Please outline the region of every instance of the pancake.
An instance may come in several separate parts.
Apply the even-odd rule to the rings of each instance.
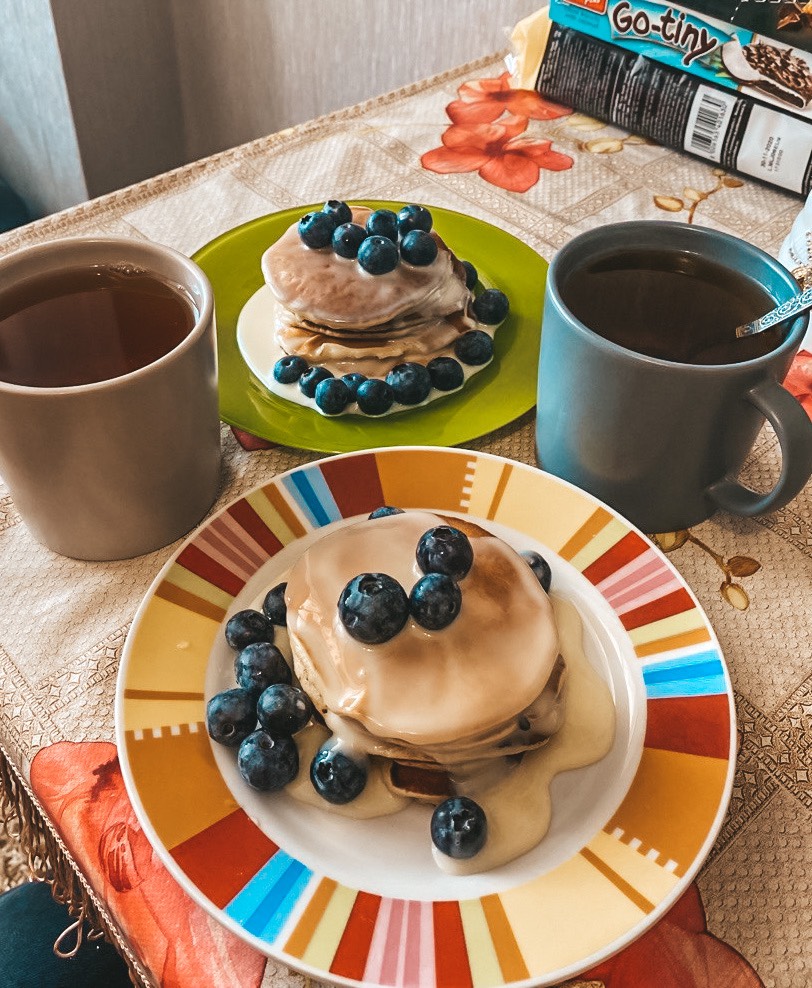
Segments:
[[[484,324],[475,315],[483,310],[466,283],[466,268],[433,229],[429,234],[437,248],[437,255],[429,264],[410,263],[405,242],[399,242],[398,263],[384,274],[370,274],[356,257],[341,257],[331,246],[311,247],[303,241],[298,222],[291,225],[261,256],[261,267],[268,295],[262,302],[262,321],[254,331],[241,314],[237,337],[253,338],[259,330],[262,353],[272,357],[272,374],[259,373],[262,381],[275,395],[330,415],[353,414],[384,415],[424,404],[463,388],[469,379],[491,362],[497,322]],[[351,374],[386,382],[387,398],[369,403],[338,387],[339,397],[327,402],[315,397],[315,381],[310,390],[300,388],[301,374],[316,368],[338,378]],[[422,383],[412,392],[397,383],[403,365],[414,365]],[[374,210],[359,205],[351,209],[352,221],[363,228]],[[294,377],[275,373],[287,358],[298,358]],[[437,358],[450,358],[457,367],[438,369],[428,366]],[[466,334],[480,338],[479,352],[466,347]],[[272,334],[266,344],[264,333]]]
[[[382,331],[391,322],[408,313],[418,313],[425,318],[448,314],[465,308],[470,297],[461,264],[437,234],[432,234],[439,248],[437,260],[424,267],[403,263],[384,276],[367,274],[354,259],[341,257],[329,248],[314,250],[305,246],[298,233],[297,225],[293,224],[261,257],[261,266],[264,279],[277,301],[297,319],[330,329],[348,332],[353,335],[379,326]],[[373,210],[355,206],[352,210],[353,222],[363,226]]]
[[[566,670],[560,656],[553,607],[529,566],[510,546],[477,526],[424,511],[412,511],[346,526],[322,538],[305,552],[289,574],[286,594],[288,630],[295,674],[328,726],[355,753],[389,758],[401,768],[437,768],[454,779],[492,768],[498,770],[501,762],[543,745],[558,729],[563,719]],[[423,574],[415,559],[415,547],[425,531],[443,523],[466,529],[475,557],[469,574],[459,582],[463,602],[458,617],[442,631],[428,631],[410,618],[401,632],[384,644],[368,646],[351,637],[339,618],[337,601],[346,583],[361,572],[384,572],[396,579],[408,591]],[[425,781],[403,784],[404,774],[391,774],[392,785],[411,795],[433,797]]]

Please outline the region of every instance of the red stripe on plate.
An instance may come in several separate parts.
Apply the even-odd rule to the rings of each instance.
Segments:
[[[594,586],[598,584],[635,558],[647,550],[650,546],[639,536],[633,532],[629,532],[596,560],[584,569],[583,574]]]
[[[380,896],[361,891],[357,895],[346,926],[330,968],[331,973],[351,979],[362,981],[381,900]]]
[[[324,462],[321,466],[321,471],[343,518],[359,514],[366,514],[385,503],[375,458],[371,453],[350,458]]]
[[[457,901],[441,901],[433,903],[436,984],[437,988],[472,988],[473,984],[459,907]]]
[[[685,589],[680,589],[664,595],[639,607],[619,615],[621,622],[626,630],[630,631],[662,619],[691,610],[695,606],[693,600]]]
[[[717,694],[707,696],[662,698],[650,699],[647,704],[647,723],[644,743],[646,747],[724,759],[728,759],[730,742],[729,703],[726,695]]]
[[[194,544],[190,544],[178,555],[177,562],[186,569],[218,588],[234,597],[243,589],[244,582],[241,578],[213,560]]]
[[[267,552],[268,556],[272,556],[282,548],[282,544],[269,529],[258,514],[246,500],[240,500],[226,510],[253,539]]]
[[[222,909],[231,901],[278,850],[278,846],[266,837],[240,808],[171,850],[172,856],[190,879],[217,907]]]

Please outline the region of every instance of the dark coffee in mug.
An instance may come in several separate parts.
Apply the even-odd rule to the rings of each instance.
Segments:
[[[0,380],[13,384],[40,387],[75,386],[110,380],[149,365],[175,348],[191,331],[198,317],[194,304],[183,289],[141,268],[124,265],[102,265],[62,270],[24,281],[0,293]]]
[[[572,269],[560,287],[562,300],[572,314],[594,332],[617,345],[648,356],[681,363],[720,365],[750,360],[771,352],[783,341],[784,326],[740,339],[735,337],[735,327],[755,319],[774,308],[774,300],[760,284],[736,270],[701,255],[676,250],[620,248],[590,260]]]

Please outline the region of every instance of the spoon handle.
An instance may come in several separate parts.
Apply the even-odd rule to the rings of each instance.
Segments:
[[[740,338],[756,334],[803,313],[812,307],[812,286],[752,322],[738,326],[735,331],[736,338]]]

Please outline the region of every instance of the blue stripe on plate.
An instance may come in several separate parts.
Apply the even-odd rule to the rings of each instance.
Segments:
[[[714,649],[651,664],[643,668],[643,677],[648,698],[681,697],[721,694],[726,692],[726,684],[723,666],[718,652]]]
[[[260,934],[262,939],[270,943],[275,941],[311,879],[313,873],[297,862],[293,863],[299,865],[298,873],[293,873],[293,865],[288,871],[290,882],[288,891],[271,912]]]
[[[276,915],[288,901],[292,887],[297,887],[303,875],[307,883],[311,874],[305,866],[280,849],[256,874],[225,908],[225,912],[249,931],[259,936],[264,928],[272,924]],[[287,904],[288,913],[296,899]],[[281,916],[282,923],[287,914]]]
[[[322,474],[318,467],[308,467],[295,472],[284,479],[284,485],[293,496],[313,526],[320,527],[341,519],[342,515]]]

